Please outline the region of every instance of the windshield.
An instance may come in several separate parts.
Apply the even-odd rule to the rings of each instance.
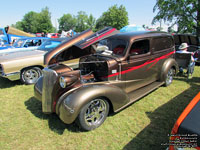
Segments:
[[[125,53],[127,45],[128,42],[124,40],[120,39],[115,39],[110,38],[102,40],[98,43],[97,48],[97,52],[99,52],[106,55],[116,54],[117,55],[123,56]]]
[[[48,40],[44,42],[38,49],[38,50],[49,51],[50,51],[60,44],[61,44],[62,41],[54,41]]]
[[[18,48],[22,47],[25,40],[19,39],[15,42],[14,41],[13,47]]]

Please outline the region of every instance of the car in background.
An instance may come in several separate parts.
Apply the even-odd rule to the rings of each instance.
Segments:
[[[68,38],[59,38],[55,39],[48,39],[35,50],[27,51],[20,51],[9,53],[3,54],[5,55],[0,55],[0,76],[6,78],[7,78],[12,81],[21,79],[22,83],[28,84],[32,84],[36,82],[38,78],[42,75],[42,71],[41,71],[44,67],[43,63],[43,59],[46,52],[50,51],[57,46],[67,39]]]
[[[176,51],[180,50],[178,49],[182,42],[183,43],[187,43],[189,47],[188,46],[188,51],[191,52],[195,53],[194,54],[194,58],[198,58],[196,60],[197,63],[200,63],[200,42],[197,36],[189,34],[175,34],[173,35],[175,43],[175,47]]]
[[[66,51],[62,53],[57,53],[52,59],[51,63],[54,64],[61,62],[63,62],[63,64],[67,64],[70,68],[75,69],[77,69],[79,65],[79,58],[82,56],[88,55],[94,52],[94,51],[78,49],[74,46],[75,47],[72,51],[72,49],[67,49],[69,48],[66,44],[65,46],[65,41],[67,41],[72,38],[53,38],[46,40],[37,50],[27,51],[23,51],[5,54],[4,56],[0,56],[0,76],[7,78],[10,80],[16,80],[20,79],[22,83],[27,84],[34,84],[42,74],[42,69],[46,66],[44,63],[44,57],[47,52],[51,52],[53,50],[57,47],[59,47],[64,50]]]
[[[52,33],[51,36],[51,38],[59,38],[60,36],[60,34],[58,33]]]
[[[14,52],[19,51],[23,51],[34,50],[38,48],[42,43],[48,39],[47,37],[25,37],[27,38],[22,38],[18,39],[14,42],[12,46],[2,47],[0,47],[0,55],[2,54]]]
[[[200,91],[188,105],[179,117],[174,125],[173,129],[172,129],[169,142],[169,146],[168,150],[178,150],[191,149],[189,150],[195,149],[200,150]]]
[[[153,32],[147,31],[120,33],[114,28],[107,27],[95,33],[94,33],[89,30],[79,35],[83,38],[71,38],[66,43],[71,51],[75,52],[77,48],[84,50],[95,48],[97,53],[81,57],[79,63],[79,69],[74,70],[64,64],[60,63],[56,65],[50,65],[55,58],[59,60],[58,53],[66,53],[66,57],[70,56],[62,47],[58,47],[49,52],[45,56],[44,63],[49,65],[49,66],[43,69],[43,76],[39,78],[34,88],[36,98],[42,102],[42,111],[45,113],[56,113],[63,122],[67,124],[71,124],[75,121],[81,128],[88,131],[97,128],[103,123],[110,112],[117,112],[121,110],[162,85],[168,86],[173,82],[173,77],[176,73],[178,69],[177,63],[174,58],[175,48],[174,41],[171,35],[164,32]]]

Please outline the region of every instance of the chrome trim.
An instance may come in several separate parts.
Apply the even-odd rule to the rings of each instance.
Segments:
[[[42,111],[45,113],[52,113],[53,111],[52,106],[53,108],[52,103],[53,103],[52,94],[53,88],[57,79],[58,75],[57,75],[56,71],[52,70],[48,68],[45,68],[41,71],[43,71],[43,80],[42,97]]]

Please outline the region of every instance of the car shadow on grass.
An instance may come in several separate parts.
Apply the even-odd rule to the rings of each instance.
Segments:
[[[69,124],[69,125],[62,122],[59,118],[55,113],[51,114],[44,114],[42,111],[42,103],[38,100],[33,97],[31,97],[31,98],[26,101],[25,100],[25,105],[30,112],[37,117],[44,120],[48,120],[49,127],[52,131],[57,133],[61,135],[63,134],[65,129],[67,129],[72,132],[80,132],[81,130],[75,123]]]
[[[11,81],[9,79],[0,77],[0,89],[14,87],[12,86],[21,85],[23,84],[19,81],[21,80]]]
[[[123,149],[124,150],[139,150],[137,149],[146,150],[151,150],[149,149],[156,150],[165,150],[168,146],[169,138],[170,134],[174,124],[182,112],[190,102],[200,90],[200,78],[195,77],[189,80],[185,78],[175,78],[175,80],[180,80],[186,82],[190,84],[190,88],[189,88],[178,95],[165,104],[155,110],[156,111],[150,112],[146,112],[146,114],[150,120],[150,124],[147,126],[134,137]]]

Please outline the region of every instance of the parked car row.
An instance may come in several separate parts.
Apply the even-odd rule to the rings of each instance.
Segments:
[[[56,113],[64,123],[69,124],[75,122],[84,130],[89,131],[101,126],[111,112],[118,112],[142,97],[146,95],[162,85],[168,86],[173,82],[173,78],[179,70],[178,64],[175,59],[175,46],[173,36],[164,32],[148,31],[124,33],[120,33],[114,28],[107,27],[95,33],[91,30],[87,30],[71,38],[63,38],[45,39],[38,49],[29,51],[22,51],[4,54],[4,56],[0,56],[0,76],[7,78],[11,80],[16,80],[20,79],[24,84],[34,84],[34,92],[35,98],[41,101],[42,105],[42,111],[45,113]]]

